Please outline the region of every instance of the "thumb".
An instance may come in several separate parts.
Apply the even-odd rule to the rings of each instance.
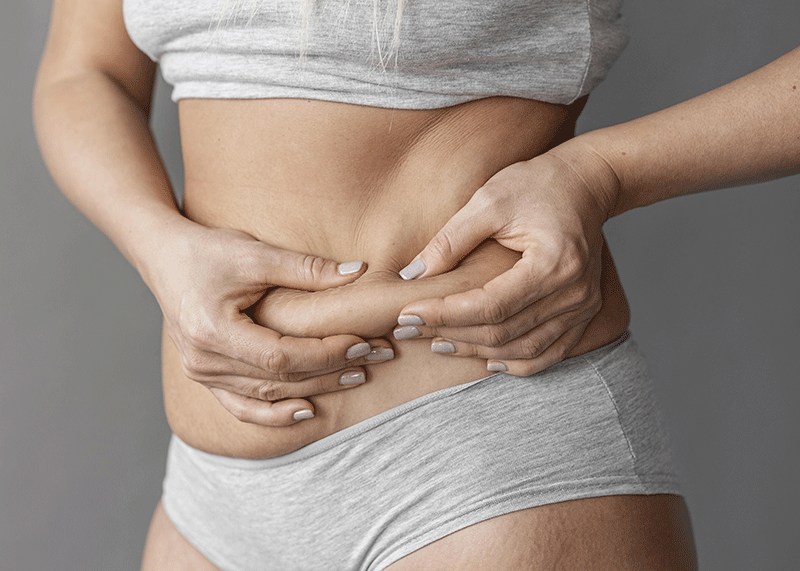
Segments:
[[[295,252],[262,244],[262,267],[265,274],[264,283],[285,287],[312,291],[317,290],[322,290],[347,284],[363,274],[366,269],[366,264],[361,261],[356,261],[340,263],[317,256]]]
[[[445,225],[430,241],[418,256],[407,266],[399,272],[400,276],[406,280],[435,276],[448,271],[486,239],[490,238],[497,230],[491,220],[479,206],[474,197],[448,221]]]

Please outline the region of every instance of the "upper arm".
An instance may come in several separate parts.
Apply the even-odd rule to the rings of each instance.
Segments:
[[[132,97],[143,111],[149,112],[156,64],[137,48],[128,35],[123,20],[122,0],[54,0],[48,37],[38,74],[37,84],[50,83],[88,73],[102,73],[114,81]]]

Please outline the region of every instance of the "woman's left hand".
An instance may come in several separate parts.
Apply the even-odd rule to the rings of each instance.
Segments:
[[[442,298],[428,299],[405,305],[397,322],[400,326],[416,325],[424,337],[434,337],[432,350],[458,356],[486,358],[489,371],[504,371],[519,376],[534,374],[565,358],[580,339],[589,322],[602,307],[600,284],[603,238],[601,229],[615,203],[618,181],[612,169],[589,149],[573,143],[569,142],[531,160],[514,164],[500,171],[479,188],[471,199],[433,238],[415,260],[400,273],[406,279],[425,278],[446,272],[483,241],[492,238],[507,248],[523,253],[522,258],[510,269],[482,287]]]

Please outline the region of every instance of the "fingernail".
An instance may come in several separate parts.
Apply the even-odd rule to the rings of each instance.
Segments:
[[[346,372],[340,376],[339,380],[339,384],[347,386],[350,385],[357,385],[365,383],[366,379],[364,373],[360,372]]]
[[[399,274],[404,280],[408,280],[416,278],[420,275],[426,270],[426,266],[424,261],[422,258],[418,258],[401,270]]]
[[[507,366],[501,362],[487,362],[487,370],[491,372],[504,372],[508,370]]]
[[[365,342],[363,342],[352,346],[348,349],[345,355],[346,359],[353,359],[361,357],[367,355],[371,352],[371,348],[369,344]]]
[[[405,326],[396,328],[393,332],[395,339],[400,340],[404,340],[413,338],[417,337],[421,335],[421,333],[417,327],[413,326]]]
[[[408,314],[406,315],[400,315],[397,321],[398,325],[404,326],[415,325],[426,325],[423,319],[416,315]]]
[[[355,261],[339,264],[337,270],[340,276],[350,275],[358,272],[363,268],[364,262],[362,261]]]
[[[456,353],[456,348],[452,342],[446,341],[434,341],[431,345],[431,351],[435,353],[445,354],[452,353]]]
[[[394,358],[394,351],[390,348],[378,347],[371,350],[369,354],[365,358],[365,360],[370,361],[385,361],[390,360]]]
[[[295,412],[293,415],[293,419],[297,421],[309,419],[314,418],[314,412],[307,409],[306,409]]]

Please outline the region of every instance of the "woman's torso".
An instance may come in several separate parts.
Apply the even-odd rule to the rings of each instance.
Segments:
[[[272,245],[344,261],[360,259],[370,264],[367,274],[339,291],[302,295],[291,301],[293,310],[279,317],[276,328],[316,335],[345,332],[371,336],[388,335],[402,305],[412,300],[463,290],[483,283],[515,262],[516,255],[490,243],[471,262],[433,286],[420,282],[403,282],[396,274],[493,173],[512,163],[534,157],[571,135],[582,103],[566,106],[498,96],[435,110],[396,110],[300,99],[239,100],[182,100],[180,110],[185,172],[185,209],[187,216],[209,226],[238,228]],[[165,406],[173,431],[188,444],[209,452],[242,457],[270,457],[290,451],[424,394],[487,376],[485,361],[433,355],[429,340],[411,340],[394,343],[397,357],[391,362],[367,366],[368,382],[354,389],[312,397],[317,417],[286,428],[271,428],[241,423],[226,411],[206,389],[182,375],[179,358],[168,337],[163,338]],[[628,328],[627,305],[609,256],[605,256],[603,286],[604,306],[572,354],[579,354],[611,342]]]

